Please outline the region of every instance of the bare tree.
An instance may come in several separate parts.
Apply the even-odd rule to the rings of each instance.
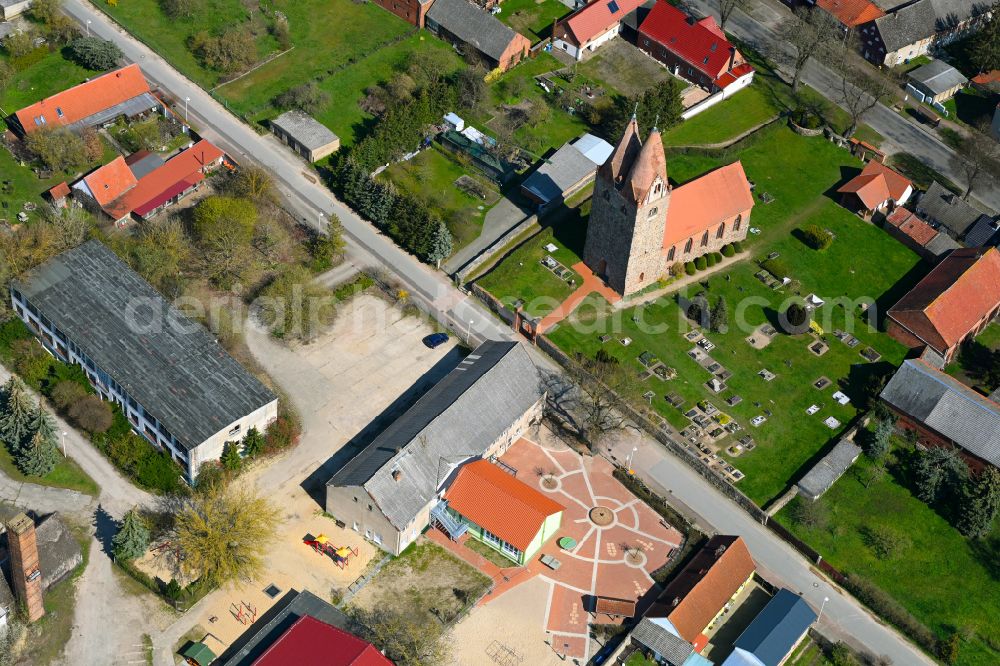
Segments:
[[[804,69],[810,59],[821,57],[840,37],[838,24],[830,13],[817,9],[797,8],[795,12],[795,18],[789,18],[782,22],[778,31],[778,39],[774,41],[776,51],[775,55],[788,62],[793,71],[792,86],[793,94],[798,92]],[[792,54],[783,49],[784,44],[792,47]]]
[[[964,175],[966,180],[966,186],[963,197],[966,201],[974,189],[981,183],[989,179],[1000,177],[1000,150],[997,143],[986,136],[977,132],[972,132],[961,139],[949,161],[952,168]]]
[[[724,30],[729,20],[736,9],[743,9],[747,8],[749,4],[749,0],[716,0],[717,5],[720,17],[720,27]]]
[[[890,82],[880,77],[876,77],[868,73],[845,66],[841,69],[839,87],[838,91],[841,103],[850,116],[850,125],[844,133],[845,137],[850,138],[855,134],[861,119],[865,114],[880,103],[888,99],[891,91]]]

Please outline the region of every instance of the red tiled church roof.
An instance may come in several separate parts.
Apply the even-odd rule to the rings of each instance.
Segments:
[[[643,4],[645,0],[597,0],[586,5],[559,24],[558,28],[566,29],[574,42],[579,46],[602,34],[619,22],[628,14]]]
[[[463,465],[445,496],[451,508],[477,525],[486,529],[521,550],[526,550],[538,533],[547,517],[564,511],[563,506],[486,460],[478,460]]]
[[[638,29],[641,34],[662,45],[670,51],[680,57],[692,67],[708,75],[714,80],[728,70],[733,48],[711,16],[697,21],[664,0],[658,0]],[[737,60],[742,60],[737,51]]]
[[[302,615],[282,634],[253,662],[253,666],[307,666],[311,664],[322,664],[326,666],[393,666],[392,662],[378,651],[372,644],[351,634],[308,615]]]
[[[668,204],[663,246],[664,251],[704,231],[713,231],[715,226],[724,221],[750,210],[755,204],[742,163],[738,161],[717,169],[673,189]]]
[[[1000,305],[1000,252],[995,248],[960,248],[953,251],[888,311],[888,316],[939,352],[944,352],[963,340],[982,320]]]
[[[14,113],[24,132],[30,133],[43,126],[59,126],[70,125],[95,114],[151,91],[138,65],[133,64],[102,75],[49,97]],[[45,119],[37,123],[36,119]]]

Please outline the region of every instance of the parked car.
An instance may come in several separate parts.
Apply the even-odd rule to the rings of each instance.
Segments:
[[[446,343],[449,338],[448,334],[441,332],[426,336],[423,340],[423,342],[429,349],[434,349]]]

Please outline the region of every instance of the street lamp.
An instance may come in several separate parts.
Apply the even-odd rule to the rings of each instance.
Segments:
[[[817,624],[818,624],[821,618],[826,604],[829,600],[829,596],[825,596],[822,603],[821,608],[816,620]]]
[[[91,36],[90,27],[92,21],[88,19],[86,22],[87,32],[87,36],[89,37]]]
[[[633,446],[628,458],[627,463],[627,469],[630,474],[632,470],[632,463],[634,455],[637,451],[637,447]]]
[[[185,123],[189,122],[188,121],[188,104],[190,101],[190,97],[185,97]]]
[[[66,448],[66,438],[67,432],[64,431],[61,433],[62,437],[62,446],[63,450],[64,458],[67,457]]]
[[[465,340],[466,344],[469,344],[471,333],[471,326],[473,325],[474,321],[475,320],[469,320],[467,328],[467,332],[465,337],[466,339]]]

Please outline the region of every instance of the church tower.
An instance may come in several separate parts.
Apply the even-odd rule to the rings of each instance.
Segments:
[[[641,142],[635,115],[626,127],[624,135],[610,157],[598,170],[584,250],[584,262],[612,288],[623,295],[628,295],[649,286],[661,277],[666,267],[663,258],[663,243],[670,190],[667,178],[665,156],[659,131],[654,127],[645,143]]]

